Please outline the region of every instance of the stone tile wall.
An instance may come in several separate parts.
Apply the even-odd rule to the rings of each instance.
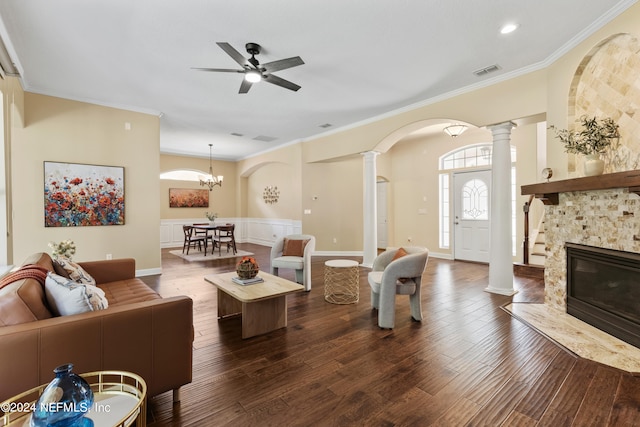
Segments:
[[[545,235],[547,256],[545,266],[545,304],[562,311],[566,311],[566,261],[565,242],[569,242],[632,252],[640,253],[640,197],[623,189],[560,193],[559,197],[559,205],[545,206]]]

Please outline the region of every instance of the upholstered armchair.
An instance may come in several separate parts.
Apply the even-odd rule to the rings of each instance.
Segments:
[[[368,275],[368,279],[371,289],[371,299],[373,308],[378,310],[378,324],[380,328],[394,328],[395,320],[395,295],[408,295],[409,299],[412,318],[417,321],[422,321],[421,298],[421,277],[426,268],[428,257],[428,249],[421,247],[405,247],[403,248],[389,248],[374,259],[372,270]]]
[[[311,290],[311,255],[315,248],[315,236],[304,234],[295,234],[278,238],[271,249],[271,253],[270,257],[271,263],[271,274],[278,275],[279,268],[295,269],[296,278],[296,282],[302,284],[307,292]]]

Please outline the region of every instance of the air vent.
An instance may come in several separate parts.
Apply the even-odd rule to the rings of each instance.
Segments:
[[[328,123],[326,123],[321,125],[318,127],[324,128],[328,128],[332,126],[332,124]]]
[[[253,138],[253,140],[261,141],[266,142],[270,142],[274,141],[279,138],[273,137],[260,135]]]
[[[233,136],[242,137],[243,135],[243,134],[235,132],[232,132],[231,135]]]
[[[476,75],[477,76],[483,76],[492,72],[498,71],[501,67],[499,65],[495,64],[484,68],[477,70],[472,73]]]

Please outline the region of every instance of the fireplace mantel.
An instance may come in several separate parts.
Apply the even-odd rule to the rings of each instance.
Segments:
[[[628,191],[640,195],[640,170],[632,170],[595,176],[578,178],[525,185],[521,186],[521,195],[533,195],[540,200],[546,205],[557,205],[559,201],[558,194],[563,192],[584,191],[601,190],[617,188],[627,188]]]

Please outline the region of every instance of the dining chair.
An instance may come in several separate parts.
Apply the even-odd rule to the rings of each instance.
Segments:
[[[230,248],[232,249],[234,254],[238,253],[237,252],[235,237],[234,233],[235,229],[235,224],[227,224],[218,226],[215,231],[215,235],[213,236],[214,246],[212,250],[212,255],[214,252],[216,244],[219,250],[219,254],[221,257],[221,248],[223,244],[226,244],[228,253]]]
[[[193,231],[193,227],[188,225],[183,225],[184,240],[182,253],[184,254],[186,248],[186,254],[188,255],[191,247],[195,248],[197,247],[202,252],[202,244],[205,243],[206,248],[206,238],[203,236],[198,236],[194,235]]]
[[[199,226],[208,226],[211,224],[207,223],[196,223],[192,224],[194,227],[194,236],[199,237],[204,237],[206,241],[205,242],[205,256],[207,251],[206,250],[207,242],[211,242],[213,248],[215,248],[215,244],[213,240],[213,234],[210,234],[208,229],[200,229],[196,227]]]

